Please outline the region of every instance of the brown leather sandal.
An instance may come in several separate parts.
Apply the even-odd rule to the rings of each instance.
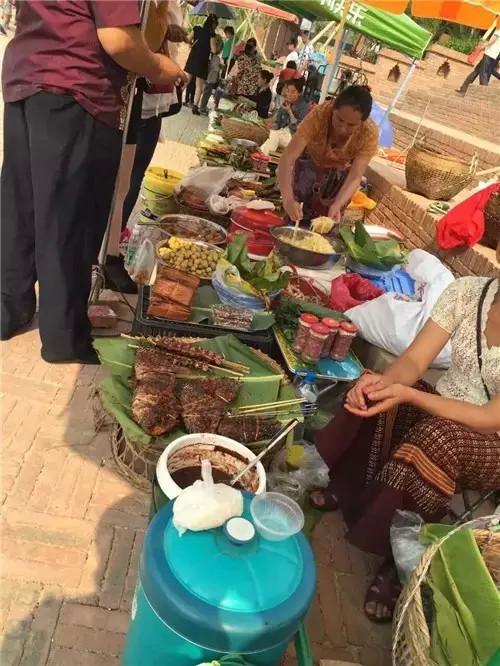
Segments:
[[[317,510],[327,512],[334,511],[338,509],[338,501],[336,497],[333,493],[327,489],[318,489],[312,491],[309,495],[309,502],[311,506]],[[314,498],[314,495],[321,496],[323,500],[322,503],[318,503]]]
[[[389,560],[384,563],[379,570],[372,584],[368,590],[365,598],[364,611],[369,620],[376,623],[384,623],[391,622],[396,604],[401,591],[401,585],[396,568],[393,562]],[[387,612],[382,615],[377,615],[377,607],[385,608]],[[375,608],[375,612],[370,612],[367,608],[368,604],[374,604]]]

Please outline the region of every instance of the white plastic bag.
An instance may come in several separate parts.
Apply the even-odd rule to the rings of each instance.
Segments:
[[[420,541],[420,532],[424,522],[418,514],[408,511],[397,510],[394,515],[390,528],[390,538],[393,556],[395,561],[401,583],[404,584],[419,563],[422,555],[427,548]]]
[[[416,300],[402,300],[392,293],[388,293],[346,311],[345,315],[357,325],[363,338],[369,342],[397,356],[401,355],[413,341],[428,319],[435,304],[446,287],[454,281],[454,276],[435,256],[423,250],[417,249],[409,253],[405,267],[407,271],[416,282]],[[451,347],[449,342],[433,362],[433,367],[448,368],[451,362]]]
[[[190,187],[194,188],[207,198],[215,194],[219,194],[224,188],[230,179],[234,176],[235,172],[233,168],[229,166],[225,167],[219,167],[202,165],[204,166],[192,168],[186,176],[176,187],[176,192],[180,192],[183,189]]]
[[[201,466],[202,480],[196,481],[193,485],[186,488],[176,498],[173,509],[173,523],[181,535],[187,530],[196,531],[208,530],[221,526],[229,519],[236,516],[240,516],[243,512],[243,496],[239,491],[225,484],[214,484],[212,476],[211,465],[208,460],[203,460]]]
[[[247,205],[246,204],[245,200],[235,196],[225,197],[215,194],[209,197],[206,202],[211,213],[221,215],[226,215],[236,208]]]

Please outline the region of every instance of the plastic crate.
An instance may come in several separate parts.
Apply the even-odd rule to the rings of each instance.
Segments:
[[[271,328],[265,331],[247,332],[206,324],[199,324],[191,322],[182,322],[171,320],[166,320],[148,316],[147,311],[150,299],[150,286],[145,286],[139,288],[136,312],[132,328],[132,335],[151,336],[165,335],[211,338],[227,334],[231,334],[250,347],[255,347],[274,359],[279,353]]]

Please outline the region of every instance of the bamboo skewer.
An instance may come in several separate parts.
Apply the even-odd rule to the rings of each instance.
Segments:
[[[297,406],[305,402],[305,398],[299,398],[297,399],[291,399],[287,400],[256,404],[237,407],[235,411],[240,415],[258,411],[274,409],[278,409],[282,407],[286,407]]]
[[[200,361],[200,363],[204,363],[208,368],[224,372],[236,377],[241,378],[245,376],[245,373],[235,371],[225,367],[210,364]],[[140,349],[142,345],[137,345],[129,344],[128,347],[135,349]],[[179,366],[189,368],[189,366],[182,366],[182,355],[179,355]],[[192,370],[198,370],[203,372],[203,368],[192,367]],[[184,357],[188,360],[189,360],[189,357]]]
[[[222,371],[236,377],[240,378],[244,377],[246,373],[237,372],[228,368],[225,367],[208,364],[208,367],[215,370]]]
[[[216,365],[212,365],[208,366],[220,370],[224,370],[231,374],[231,369],[235,375],[242,377],[250,373],[250,368],[244,364],[232,361],[229,361],[223,358],[220,366]],[[134,341],[145,341],[157,347],[157,339],[153,337],[138,336],[134,336],[123,333],[122,332],[121,337]],[[128,345],[134,348],[139,348],[141,345]],[[182,357],[182,353],[180,351],[178,356]],[[175,353],[173,352],[169,352],[165,349],[164,351],[168,353]]]

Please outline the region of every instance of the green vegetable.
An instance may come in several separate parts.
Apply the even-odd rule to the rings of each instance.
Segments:
[[[233,237],[232,242],[228,245],[224,256],[228,262],[234,265],[238,270],[242,279],[249,283],[253,288],[259,292],[265,297],[271,292],[278,291],[288,286],[290,275],[288,271],[282,272],[280,269],[280,264],[276,257],[272,254],[264,260],[254,262],[249,259],[248,255],[246,234],[241,233],[236,233]]]
[[[281,299],[280,303],[275,313],[276,324],[281,330],[289,342],[293,341],[298,324],[299,319],[302,311],[300,305],[289,300]]]
[[[372,240],[365,228],[364,224],[358,220],[355,226],[355,233],[353,234],[349,226],[343,226],[340,230],[340,234],[347,247],[348,253],[356,262],[381,270],[389,270],[394,266],[401,263],[404,259],[405,253],[400,244],[394,240],[376,241]]]

